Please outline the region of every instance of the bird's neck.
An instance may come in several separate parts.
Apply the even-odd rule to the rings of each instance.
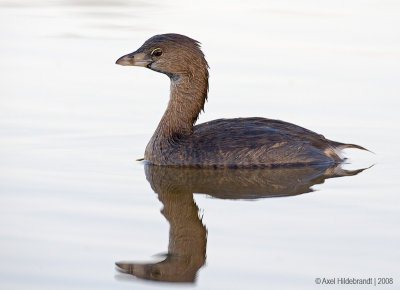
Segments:
[[[166,110],[152,138],[172,138],[176,136],[183,136],[192,134],[193,130],[193,126],[197,119],[199,114],[203,108],[207,96],[208,84],[208,71],[196,70],[195,73],[185,74],[171,77],[170,92],[170,99]]]

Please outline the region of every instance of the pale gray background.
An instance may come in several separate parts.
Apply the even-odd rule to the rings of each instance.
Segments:
[[[395,277],[393,289],[400,286],[400,232],[399,151],[400,1],[196,1],[29,1],[0,0],[0,249],[0,289],[148,289],[175,286],[121,278],[114,268],[114,262],[120,260],[149,260],[153,254],[167,251],[168,224],[159,212],[161,205],[145,178],[142,165],[134,160],[140,157],[167,104],[169,85],[167,77],[142,68],[123,67],[113,64],[117,58],[138,48],[146,39],[155,34],[170,32],[182,33],[201,41],[211,69],[209,100],[199,122],[221,117],[262,116],[290,121],[321,133],[334,140],[356,143],[370,148],[377,155],[353,150],[346,151],[351,162],[345,167],[353,169],[377,164],[359,176],[333,179],[314,187],[316,192],[296,197],[257,200],[253,202],[217,200],[201,195],[195,196],[208,230],[207,263],[200,271],[195,288],[203,289],[326,289],[313,283],[316,277]]]

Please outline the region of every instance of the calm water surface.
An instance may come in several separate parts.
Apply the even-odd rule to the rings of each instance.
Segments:
[[[377,287],[381,289],[398,289],[400,285],[400,194],[399,190],[400,104],[400,4],[396,1],[336,1],[326,5],[316,1],[234,1],[229,4],[217,1],[190,3],[183,1],[51,1],[0,1],[0,134],[0,289],[144,289],[185,287],[204,289],[324,289],[329,286],[315,284],[315,278],[393,278],[395,284]],[[116,66],[114,62],[120,56],[136,49],[151,35],[176,31],[200,40],[211,68],[209,100],[199,122],[225,117],[262,116],[290,121],[322,133],[330,139],[361,144],[377,154],[347,150],[349,159],[343,170],[321,167],[286,170],[218,170],[165,170],[134,161],[140,157],[167,104],[169,83],[165,76],[146,69]],[[148,281],[137,277],[186,282],[179,284]],[[374,286],[335,286],[329,288],[366,289]],[[136,276],[116,271],[115,262]],[[375,165],[360,173],[350,171]]]

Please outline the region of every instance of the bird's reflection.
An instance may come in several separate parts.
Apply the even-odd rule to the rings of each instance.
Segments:
[[[210,169],[165,167],[146,164],[145,169],[146,178],[164,206],[161,212],[170,224],[168,253],[163,261],[154,263],[120,262],[116,263],[120,271],[148,280],[175,282],[194,282],[196,278],[196,273],[205,264],[206,256],[207,231],[199,215],[199,209],[193,199],[193,193],[204,193],[216,198],[227,199],[254,199],[272,197],[292,196],[313,191],[311,187],[316,184],[320,184],[329,178],[356,175],[364,170],[345,170],[338,166],[331,167],[325,166],[314,166],[291,168],[252,169]]]

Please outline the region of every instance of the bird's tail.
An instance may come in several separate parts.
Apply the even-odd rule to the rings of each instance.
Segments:
[[[373,153],[375,153],[366,148],[359,145],[353,144],[349,144],[337,142],[331,141],[331,144],[336,148],[340,150],[348,148],[353,148],[367,151]]]

